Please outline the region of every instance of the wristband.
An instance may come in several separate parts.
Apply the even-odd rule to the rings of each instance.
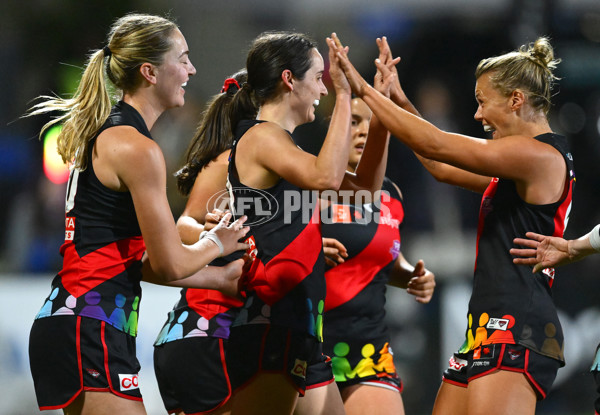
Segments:
[[[590,244],[594,250],[600,252],[600,224],[594,227],[592,231],[588,234],[589,236],[589,240]]]
[[[205,239],[207,239],[211,241],[217,245],[219,249],[219,256],[222,256],[224,252],[224,247],[217,234],[215,233],[208,233],[205,235]]]
[[[216,244],[219,249],[219,256],[222,256],[224,252],[224,247],[217,234],[215,233],[211,233],[208,231],[202,231],[199,237],[199,241],[203,239],[207,239],[211,241]]]

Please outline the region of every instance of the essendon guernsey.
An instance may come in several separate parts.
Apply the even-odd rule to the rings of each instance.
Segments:
[[[150,134],[142,117],[133,107],[121,101],[114,106],[109,117],[97,134],[89,143],[87,169],[72,169],[66,195],[65,241],[60,251],[63,256],[63,268],[53,280],[51,292],[36,318],[45,318],[66,315],[79,315],[104,321],[116,328],[133,336],[137,334],[137,325],[141,292],[141,259],[145,249],[130,192],[119,192],[108,189],[99,180],[95,174],[91,155],[97,136],[106,129],[122,125],[131,126],[150,139]]]
[[[563,334],[552,297],[551,288],[554,276],[554,269],[545,269],[535,274],[530,273],[532,268],[514,264],[509,251],[514,245],[513,238],[524,237],[528,231],[546,235],[563,236],[567,224],[575,178],[572,155],[566,138],[555,134],[543,134],[534,138],[555,147],[563,156],[567,167],[566,187],[563,195],[557,202],[544,205],[527,204],[519,195],[513,180],[493,178],[483,195],[480,210],[477,240],[477,250],[472,297],[469,304],[467,336],[461,352],[475,349],[483,345],[497,343],[520,344],[536,352],[563,362]]]

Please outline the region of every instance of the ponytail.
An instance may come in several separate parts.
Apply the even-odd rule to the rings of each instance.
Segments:
[[[34,115],[57,111],[64,113],[44,125],[40,132],[40,139],[51,126],[58,123],[63,123],[63,127],[58,137],[57,150],[64,163],[73,163],[75,167],[86,168],[89,141],[100,128],[108,117],[111,110],[111,102],[104,76],[104,60],[107,53],[101,48],[90,56],[77,89],[72,98],[65,99],[57,97],[41,96],[44,102],[34,105],[28,115]]]
[[[222,153],[232,147],[236,127],[239,120],[256,117],[257,109],[253,105],[242,114],[238,114],[239,103],[244,102],[247,106],[248,98],[246,93],[249,89],[246,83],[247,75],[246,70],[241,70],[226,80],[220,94],[215,95],[207,105],[185,157],[186,163],[180,170],[175,173],[178,189],[182,195],[187,196],[191,192],[196,178],[199,172]]]
[[[58,137],[58,151],[63,161],[83,170],[87,167],[89,143],[110,115],[112,105],[105,76],[122,92],[134,92],[142,82],[139,68],[143,63],[148,62],[158,66],[162,63],[164,56],[172,47],[171,36],[177,25],[167,18],[150,15],[133,13],[117,19],[109,32],[107,46],[96,51],[90,56],[75,94],[69,100],[58,97],[41,96],[42,102],[35,105],[29,111],[28,116],[57,111],[63,113],[44,125],[40,133],[40,138],[54,124],[63,123],[63,127]]]

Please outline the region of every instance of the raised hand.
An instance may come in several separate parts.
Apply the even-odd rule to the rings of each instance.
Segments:
[[[386,37],[378,38],[376,40],[379,50],[379,56],[376,62],[380,62],[384,66],[383,70],[377,69],[374,80],[374,86],[377,90],[388,98],[394,94],[398,94],[397,90],[403,91],[402,90],[399,83],[397,71],[395,65],[400,62],[400,57],[392,58],[392,55],[388,45]]]
[[[327,38],[327,42],[329,47],[329,61],[330,63],[329,72],[336,94],[342,93],[346,93],[350,94],[351,92],[350,86],[344,72],[340,66],[338,57],[336,55],[336,51],[342,53],[347,57],[348,48],[346,47],[344,48],[338,40],[338,43],[332,42],[336,47],[335,52],[330,43],[331,38]],[[331,37],[335,36],[334,32]],[[334,38],[337,39],[337,36]]]
[[[526,248],[514,248],[510,249],[511,255],[518,257],[513,259],[513,263],[521,265],[528,265],[533,266],[533,273],[549,267],[557,266],[572,262],[574,259],[569,248],[569,241],[559,237],[555,237],[547,236],[531,232],[527,232],[526,237],[530,239],[516,238],[512,241],[517,245],[522,246]]]
[[[323,249],[325,257],[325,261],[327,265],[333,267],[344,262],[348,255],[347,251],[344,245],[336,239],[332,238],[322,238],[323,242]]]
[[[332,67],[335,60],[335,66],[339,66],[342,69],[353,92],[358,96],[362,98],[369,85],[362,77],[354,67],[347,56],[348,48],[343,46],[341,42],[335,33],[332,33],[331,38],[327,38],[327,42],[330,52],[330,60]]]
[[[435,286],[435,277],[433,273],[426,269],[423,260],[419,260],[415,266],[413,273],[413,277],[409,280],[406,292],[414,296],[416,301],[423,304],[429,303],[433,295]]]

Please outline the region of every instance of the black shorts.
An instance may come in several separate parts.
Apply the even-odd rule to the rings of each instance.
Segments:
[[[242,326],[232,327],[226,357],[232,387],[234,391],[250,382],[252,378],[260,373],[283,373],[288,377],[300,395],[304,395],[308,381],[321,384],[327,376],[326,366],[323,366],[323,357],[321,345],[315,337],[280,326],[261,324],[249,324]],[[312,368],[322,368],[322,373],[313,375],[308,370]],[[329,371],[330,383],[333,379],[332,371]]]
[[[333,361],[333,370],[337,384],[340,389],[354,385],[361,384],[386,388],[400,393],[403,387],[402,382],[397,373],[393,359],[393,352],[387,339],[373,340],[356,339],[336,342],[332,350],[334,354]]]
[[[591,367],[590,370],[594,378],[595,383],[597,388],[597,392],[599,396],[600,394],[600,343],[596,350],[595,358]],[[596,415],[600,415],[600,395],[595,401],[595,409]]]
[[[322,343],[318,343],[319,348],[316,359],[308,366],[305,385],[307,390],[322,387],[334,382],[335,381],[332,370],[332,362],[330,357],[322,353]]]
[[[76,316],[62,316],[37,319],[33,324],[30,335],[29,350],[30,365],[38,404],[41,410],[60,409],[72,403],[82,390],[91,391],[106,391],[127,399],[142,401],[139,385],[138,376],[140,365],[136,357],[136,347],[135,338],[99,320]]]
[[[466,353],[456,353],[449,359],[449,366],[444,372],[442,381],[463,387],[468,387],[468,382],[499,370],[504,370],[522,373],[526,376],[536,393],[538,400],[545,399],[556,377],[557,372],[561,365],[560,361],[534,352],[520,345],[508,344],[491,344],[479,347]]]
[[[216,409],[225,404],[231,395],[231,387],[225,361],[225,348],[228,340],[214,337],[193,337],[165,343],[154,348],[154,368],[161,396],[167,412],[172,413],[182,411],[188,414],[206,413]]]

